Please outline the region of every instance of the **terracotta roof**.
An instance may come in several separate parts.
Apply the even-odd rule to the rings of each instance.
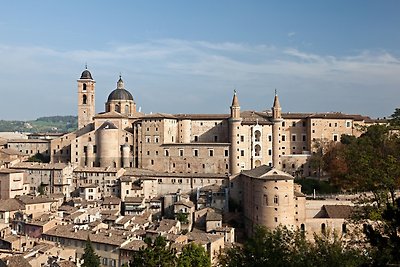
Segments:
[[[178,222],[177,220],[167,219],[162,219],[157,227],[157,231],[160,232],[166,232],[166,233],[170,232],[172,228],[176,226]]]
[[[0,262],[2,262],[7,265],[3,265],[3,266],[12,267],[32,267],[32,266],[22,255],[19,255],[15,256],[8,256],[0,260]],[[2,265],[1,263],[0,266]]]
[[[78,167],[74,169],[74,172],[97,172],[101,173],[102,172],[106,173],[115,172],[115,173],[119,171],[120,169],[108,167]]]
[[[326,213],[328,218],[341,218],[345,219],[349,218],[353,210],[353,207],[348,205],[324,205],[323,208],[325,208]]]
[[[44,170],[52,170],[56,169],[61,170],[69,166],[68,164],[62,163],[46,163],[26,162],[22,162],[14,165],[10,168],[17,169],[32,169],[39,170],[37,169]]]
[[[50,143],[50,140],[46,139],[12,139],[8,140],[8,143]]]
[[[132,241],[122,246],[121,249],[135,251],[139,251],[140,248],[145,247],[148,245],[142,240],[132,240]]]
[[[122,115],[122,114],[115,111],[111,111],[109,112],[105,112],[99,113],[94,116],[94,118],[126,118],[126,116]]]
[[[218,192],[222,192],[220,191],[224,192],[225,190],[225,188],[223,186],[215,184],[211,184],[213,185],[208,185],[200,188],[200,191],[204,192],[208,192],[210,191],[215,193]]]
[[[207,212],[206,217],[206,221],[221,221],[222,219],[222,215],[216,212]]]
[[[0,168],[0,174],[4,174],[19,173],[24,173],[24,171],[22,170],[17,170],[4,168]]]
[[[230,114],[175,114],[174,116],[179,119],[183,119],[202,120],[223,120],[228,119],[230,118]]]
[[[144,169],[130,168],[126,168],[126,172],[123,174],[126,176],[134,176],[141,179],[147,177],[153,178],[160,177],[178,177],[187,178],[191,177],[196,178],[227,178],[226,174],[206,173],[172,173],[158,172]]]
[[[242,171],[241,174],[252,178],[256,178],[270,180],[294,180],[294,177],[282,171],[278,170],[266,165],[262,165],[260,166],[250,170]]]
[[[241,111],[242,124],[254,124],[258,122],[258,124],[264,125],[268,125],[271,124],[272,126],[272,122],[271,120],[272,114],[270,113],[265,112],[249,111],[243,111],[242,113]]]
[[[22,203],[27,204],[35,204],[42,203],[55,202],[57,201],[46,196],[37,196],[22,195],[17,197]]]
[[[25,209],[24,204],[19,201],[16,199],[7,199],[5,200],[0,200],[0,211],[14,211],[21,210]]]
[[[133,203],[143,203],[144,197],[125,197],[125,198],[124,202]]]
[[[75,239],[85,241],[87,240],[88,236],[93,243],[99,243],[112,245],[117,246],[121,245],[130,238],[132,234],[125,230],[118,230],[114,229],[110,230],[106,229],[101,229],[95,232],[86,230],[75,230],[72,225],[59,225],[45,232],[44,235],[61,237],[66,238]]]
[[[193,202],[191,201],[177,201],[179,202],[175,202],[174,205],[183,205],[189,207],[190,207],[190,208],[195,206]]]
[[[165,113],[155,113],[153,114],[147,114],[140,117],[142,119],[161,118],[176,119],[176,117],[174,115]]]
[[[117,205],[121,203],[121,199],[117,197],[109,196],[111,197],[104,197],[103,201],[102,201],[104,205],[110,205],[108,204]]]

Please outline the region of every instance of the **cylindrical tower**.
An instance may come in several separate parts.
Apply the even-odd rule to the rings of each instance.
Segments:
[[[189,119],[183,119],[180,123],[179,138],[179,143],[190,143],[191,139],[191,120]]]
[[[264,165],[252,170],[246,171],[241,173],[244,187],[244,212],[246,227],[248,230],[248,234],[252,234],[252,230],[255,225],[262,225],[270,229],[274,229],[280,225],[291,227],[296,225],[295,214],[294,185],[294,177],[286,173]]]
[[[126,168],[130,167],[130,148],[128,144],[126,143],[125,143],[122,148],[122,167]]]
[[[92,144],[88,144],[86,154],[86,166],[89,167],[93,167],[94,165],[95,158],[94,157],[94,148]]]
[[[283,120],[281,114],[281,109],[278,97],[279,96],[275,93],[274,103],[272,109],[272,117],[271,121],[273,122],[272,131],[272,164],[274,168],[281,170],[282,166],[280,158],[279,146],[280,130],[281,125]]]
[[[230,162],[230,173],[232,174],[236,174],[240,172],[240,165],[238,160],[239,154],[239,136],[241,124],[242,120],[240,116],[240,108],[238,98],[236,94],[236,91],[234,91],[234,94],[231,107],[231,116],[229,120],[230,142],[231,142],[230,149],[230,156],[229,154]]]
[[[100,167],[120,167],[120,151],[119,146],[118,129],[112,122],[107,121],[99,128],[98,141],[98,145],[99,147],[98,152]]]

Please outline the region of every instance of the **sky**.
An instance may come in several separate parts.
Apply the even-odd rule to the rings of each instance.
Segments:
[[[278,93],[283,112],[338,112],[367,115],[373,118],[389,117],[400,104],[400,1],[345,0],[267,1],[206,0],[198,1],[170,0],[139,1],[73,0],[63,1],[43,0],[29,1],[2,1],[0,11],[0,119],[28,120],[43,116],[77,115],[77,81],[86,64],[96,82],[96,111],[102,113],[108,94],[115,89],[120,73],[125,83],[125,88],[131,92],[138,107],[145,113],[229,113],[233,92],[236,88],[242,110],[266,110],[271,108],[275,89]]]

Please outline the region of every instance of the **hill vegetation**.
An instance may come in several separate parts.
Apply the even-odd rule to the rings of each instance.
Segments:
[[[77,129],[77,116],[50,116],[48,117],[41,117],[35,120],[25,121],[20,121],[14,120],[10,121],[4,120],[0,120],[0,132],[29,132],[33,133],[42,132],[70,132]]]

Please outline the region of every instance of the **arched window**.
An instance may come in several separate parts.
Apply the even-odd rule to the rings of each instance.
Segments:
[[[125,137],[125,142],[128,142],[128,137]]]
[[[261,146],[260,145],[256,145],[255,148],[255,156],[260,156],[261,154]]]
[[[83,85],[83,91],[86,91],[87,90],[86,86],[87,87],[85,83]]]
[[[322,223],[321,226],[321,233],[325,235],[326,233],[326,227],[325,223]]]
[[[255,133],[255,140],[256,142],[260,142],[261,140],[261,132],[258,130],[256,130]]]
[[[119,105],[115,105],[115,111],[120,113],[120,106]]]
[[[129,114],[130,113],[129,110],[129,105],[126,105],[125,108],[125,114]]]
[[[83,101],[82,102],[83,104],[87,104],[87,95],[84,94],[82,99]]]
[[[91,137],[89,137],[88,140],[90,143],[92,141]]]
[[[301,224],[300,228],[301,232],[304,232],[305,230],[305,224]]]

